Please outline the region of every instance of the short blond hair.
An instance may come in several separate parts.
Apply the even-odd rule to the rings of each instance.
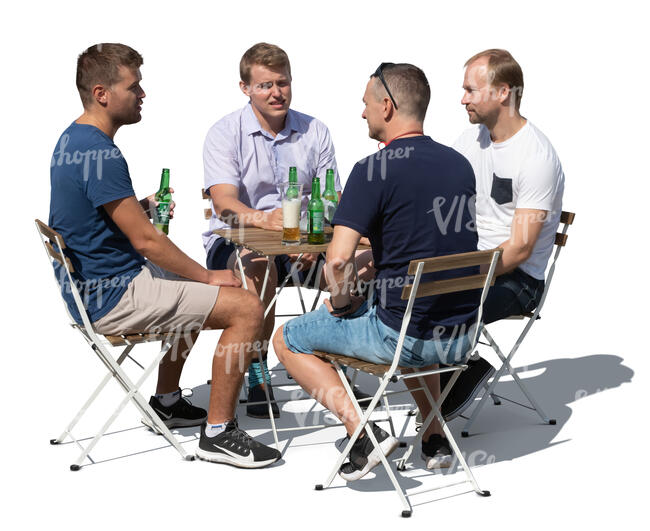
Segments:
[[[285,68],[291,78],[291,71],[290,62],[288,56],[284,50],[277,46],[269,43],[262,42],[254,45],[245,52],[240,61],[240,78],[244,83],[249,84],[250,80],[251,69],[253,65],[261,65],[270,68]]]
[[[507,50],[501,49],[488,49],[477,54],[468,59],[464,66],[466,67],[477,60],[484,57],[488,57],[488,80],[492,86],[500,84],[504,84],[508,85],[515,98],[515,108],[519,109],[524,87],[523,71],[520,66],[514,58]]]

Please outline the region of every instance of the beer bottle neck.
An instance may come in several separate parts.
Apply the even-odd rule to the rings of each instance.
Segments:
[[[312,199],[320,199],[320,180],[315,178],[312,182]]]
[[[169,170],[163,169],[161,176],[160,185],[160,190],[164,190],[169,188],[170,177]]]

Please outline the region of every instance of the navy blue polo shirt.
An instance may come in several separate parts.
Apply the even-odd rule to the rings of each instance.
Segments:
[[[347,226],[370,239],[376,272],[374,287],[378,305],[377,314],[383,323],[399,332],[407,303],[401,296],[403,285],[412,283],[413,276],[407,276],[408,263],[413,259],[476,251],[478,241],[475,222],[475,177],[470,163],[455,150],[433,141],[428,135],[395,140],[382,150],[357,163],[350,174],[332,224]],[[448,337],[458,333],[455,327],[474,324],[480,293],[476,290],[466,292],[425,297],[416,299],[407,335],[418,338]],[[422,281],[478,273],[477,268],[466,268],[461,271],[435,273],[424,275]]]
[[[98,320],[115,307],[126,290],[129,283],[141,270],[146,260],[133,247],[128,239],[107,214],[103,205],[112,201],[135,195],[125,159],[110,137],[94,126],[72,123],[64,132],[57,143],[51,162],[51,192],[49,226],[61,234],[66,245],[64,252],[70,259],[75,271],[73,275],[91,322]],[[81,318],[74,302],[65,270],[55,262],[55,274],[60,284],[63,296],[74,319],[81,325]]]

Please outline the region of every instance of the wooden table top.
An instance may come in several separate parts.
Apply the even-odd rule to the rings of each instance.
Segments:
[[[237,245],[242,246],[259,254],[269,256],[274,256],[286,254],[315,253],[326,252],[328,246],[331,240],[333,231],[332,227],[325,227],[325,244],[307,244],[307,233],[301,233],[301,243],[297,245],[282,245],[282,232],[256,228],[242,227],[244,228],[227,229],[215,230],[214,233],[232,242]],[[370,246],[359,245],[358,250],[370,249]]]

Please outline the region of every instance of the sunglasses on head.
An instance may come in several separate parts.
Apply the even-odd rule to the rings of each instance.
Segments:
[[[383,75],[383,70],[385,67],[394,65],[394,63],[386,62],[382,62],[379,66],[374,73],[372,77],[378,77],[382,83],[387,92],[389,97],[393,104],[396,110],[398,109],[396,102],[392,95]]]

